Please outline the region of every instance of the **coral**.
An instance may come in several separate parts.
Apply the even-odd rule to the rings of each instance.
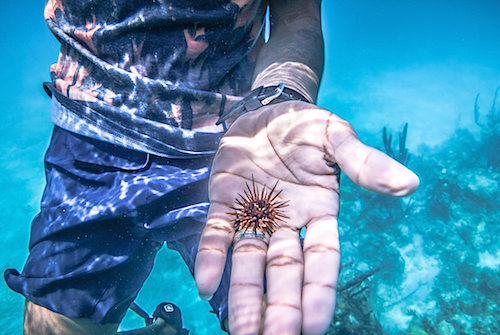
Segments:
[[[370,288],[368,281],[370,277],[376,273],[379,269],[375,269],[360,273],[355,276],[346,282],[339,285],[337,291],[337,306],[334,319],[326,335],[352,334],[361,335],[372,335],[383,334],[383,330],[374,313],[370,304],[367,292]],[[352,262],[343,266],[343,268],[352,266]]]
[[[495,104],[500,89],[496,89],[492,105],[487,114],[480,115],[480,98],[476,97],[474,112],[476,121],[481,128],[480,137],[468,129],[456,129],[449,139],[434,147],[422,146],[419,152],[411,152],[411,167],[421,179],[419,190],[409,198],[400,199],[375,195],[356,186],[346,178],[342,178],[342,198],[339,222],[342,258],[351,262],[343,266],[339,284],[338,303],[334,321],[328,334],[488,334],[499,333],[500,315],[500,286],[497,279],[500,274],[500,246],[497,239],[500,234],[500,208],[497,201],[500,197],[499,142],[500,113]],[[387,128],[382,131],[383,147],[388,155],[407,165],[410,155],[406,146],[408,127],[406,123],[395,140]],[[411,271],[419,272],[418,267],[432,262],[439,271],[426,291],[421,289],[414,294],[404,295],[405,280],[411,276]],[[421,235],[422,241],[418,263],[410,247],[404,255],[403,250],[414,241],[415,235]],[[402,314],[381,317],[395,300]],[[360,328],[360,324],[378,324],[382,328],[372,327],[370,331]],[[400,328],[394,328],[399,318],[405,321]],[[348,283],[360,283],[353,287]],[[369,269],[377,269],[372,274]],[[362,274],[370,274],[366,279]],[[409,264],[415,265],[413,271]]]
[[[408,128],[408,123],[405,123],[401,132],[398,133],[399,140],[398,141],[398,146],[397,150],[393,149],[392,144],[392,134],[388,133],[386,127],[383,128],[383,141],[385,150],[388,155],[407,167],[410,157],[410,156],[406,147],[407,132]]]
[[[486,122],[480,122],[479,103],[479,93],[476,97],[474,107],[474,120],[481,130],[481,139],[482,145],[481,150],[487,158],[488,164],[496,170],[500,170],[500,155],[498,155],[498,148],[500,148],[500,110],[496,109],[496,104],[500,89],[500,86],[496,88],[490,109],[486,115]]]
[[[404,201],[399,198],[377,194],[369,193],[362,211],[356,221],[361,217],[365,217],[372,224],[374,228],[381,228],[380,225],[389,222],[393,224],[400,222],[411,213],[414,203],[410,200]],[[408,123],[405,123],[402,130],[398,134],[397,146],[393,147],[392,135],[384,126],[382,133],[382,139],[385,151],[388,155],[407,167],[411,156],[406,146],[408,127]]]

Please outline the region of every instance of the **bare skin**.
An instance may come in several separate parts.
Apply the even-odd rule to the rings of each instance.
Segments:
[[[195,270],[196,283],[202,296],[211,296],[218,287],[223,270],[228,248],[232,245],[234,234],[231,212],[238,194],[245,188],[245,183],[254,180],[258,186],[270,188],[279,180],[280,201],[290,201],[284,213],[289,217],[272,235],[268,243],[259,239],[244,239],[234,243],[233,262],[229,298],[229,326],[231,334],[258,334],[261,323],[264,271],[267,284],[267,307],[264,313],[264,334],[315,334],[324,334],[334,312],[336,286],[340,260],[337,221],[339,205],[339,185],[332,163],[337,163],[350,179],[367,189],[387,195],[402,196],[412,193],[419,184],[418,177],[405,167],[380,151],[362,144],[349,124],[328,111],[304,102],[285,102],[272,106],[267,106],[239,118],[231,127],[221,143],[214,162],[210,182],[210,206],[208,220],[201,239]],[[306,227],[304,246],[300,245],[299,232],[302,227]]]
[[[284,83],[286,87],[293,89],[299,92],[311,102],[315,101],[317,96],[319,83],[323,72],[324,56],[324,47],[321,26],[320,1],[314,0],[270,0],[271,24],[270,38],[259,54],[254,74],[252,87],[269,86]]]
[[[337,219],[339,204],[339,185],[331,164],[336,162],[350,178],[362,186],[380,193],[402,196],[413,192],[418,185],[418,178],[410,171],[380,152],[361,144],[350,126],[344,121],[327,111],[307,103],[289,102],[262,108],[237,119],[223,139],[214,162],[210,184],[211,205],[207,225],[202,236],[195,272],[196,281],[201,296],[210,297],[218,287],[228,249],[233,241],[232,217],[227,214],[237,195],[253,177],[260,187],[272,187],[279,179],[280,200],[290,200],[285,214],[290,217],[272,236],[269,242],[250,238],[234,244],[233,267],[229,300],[229,327],[232,334],[301,334],[322,334],[328,326],[335,306],[335,291],[340,260],[337,227]],[[270,39],[259,54],[252,87],[276,85],[280,82],[299,92],[311,102],[315,101],[323,69],[323,43],[321,29],[319,0],[270,0],[272,29]],[[115,334],[118,324],[97,325],[86,319],[71,319],[28,302],[25,309],[25,334]],[[299,230],[303,227],[308,228],[302,250],[299,240]],[[263,303],[263,281],[264,271],[267,277],[267,297]]]
[[[301,93],[311,101],[315,100],[323,66],[323,48],[319,16],[319,1],[287,0],[271,0],[273,32],[270,40],[263,49],[258,58],[252,86],[256,87],[261,85],[268,86],[285,81],[287,87],[294,89]],[[71,319],[29,302],[27,302],[25,309],[25,334],[39,334],[42,328],[46,334],[115,334],[118,324],[98,325],[87,319]]]
[[[115,334],[119,324],[114,324],[100,325],[96,324],[89,319],[73,319],[51,311],[43,307],[37,305],[31,302],[27,301],[25,307],[24,334],[44,334],[51,335],[55,334],[66,335],[100,335]]]
[[[178,331],[166,323],[164,319],[159,319],[152,325],[139,329],[121,332],[117,333],[118,324],[95,324],[92,320],[85,318],[69,318],[63,315],[51,311],[45,308],[28,301],[25,306],[24,334],[30,334],[37,335],[41,334],[48,335],[109,335],[113,334],[132,335],[177,335]]]
[[[202,235],[195,270],[195,278],[201,297],[210,297],[218,287],[223,270],[228,248],[233,245],[233,264],[229,294],[229,328],[231,334],[324,334],[334,312],[336,287],[340,260],[337,221],[339,205],[339,187],[333,164],[338,164],[348,177],[367,189],[384,194],[402,196],[412,193],[419,184],[418,176],[381,152],[361,143],[350,125],[330,112],[313,105],[301,102],[284,102],[279,104],[263,107],[236,120],[222,140],[213,164],[209,190],[211,203],[207,224]],[[271,0],[271,38],[259,55],[252,87],[276,85],[280,83],[299,92],[313,102],[316,98],[323,67],[323,46],[320,17],[320,1]],[[258,239],[243,239],[233,244],[234,231],[231,213],[234,202],[252,178],[259,187],[271,188],[279,180],[280,201],[290,201],[285,213],[289,218],[272,236],[268,242]],[[304,246],[300,246],[299,231],[306,226]],[[263,304],[263,282],[266,273],[267,295]]]

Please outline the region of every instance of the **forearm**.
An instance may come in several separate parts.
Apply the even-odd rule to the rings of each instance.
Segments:
[[[296,90],[313,103],[316,99],[317,93],[323,69],[324,57],[324,49],[320,17],[320,1],[314,0],[275,0],[270,2],[271,12],[271,33],[270,38],[259,54],[254,74],[253,87],[276,85],[283,82],[286,87]]]

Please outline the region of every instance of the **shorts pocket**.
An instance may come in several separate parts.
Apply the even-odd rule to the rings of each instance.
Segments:
[[[111,172],[137,172],[145,170],[151,165],[151,156],[150,154],[129,149],[112,144],[87,137],[70,132],[56,126],[54,129],[51,141],[45,157],[45,163],[51,165],[57,166],[79,176],[79,172],[83,172],[95,174]]]

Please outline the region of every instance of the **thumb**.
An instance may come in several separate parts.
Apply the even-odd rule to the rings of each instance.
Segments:
[[[419,178],[410,170],[384,153],[372,147],[366,145],[362,143],[350,125],[345,121],[332,114],[330,117],[327,130],[327,156],[333,156],[331,160],[335,161],[349,178],[359,185],[369,190],[386,195],[399,196],[405,196],[414,192],[417,188],[419,184]]]

